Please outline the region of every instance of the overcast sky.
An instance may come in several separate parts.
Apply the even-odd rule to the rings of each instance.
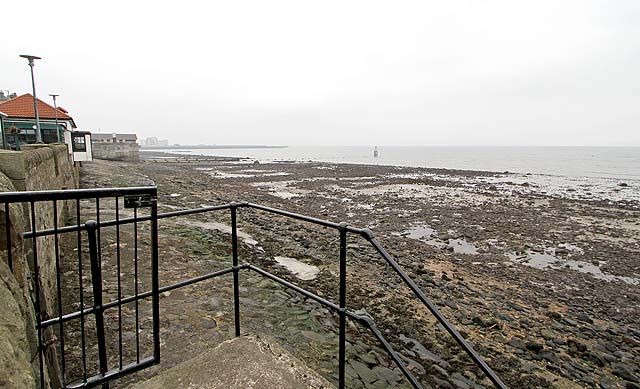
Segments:
[[[12,1],[2,5],[2,32],[0,36],[0,88],[21,94],[32,91],[27,64],[18,54],[41,55],[35,69],[38,96],[46,99],[49,93],[60,93],[59,104],[69,110],[81,130],[109,132],[136,132],[139,137],[155,136],[169,139],[171,143],[330,145],[640,145],[640,1],[533,0],[529,1],[259,1],[207,2],[206,6],[189,1],[164,3],[135,1]]]

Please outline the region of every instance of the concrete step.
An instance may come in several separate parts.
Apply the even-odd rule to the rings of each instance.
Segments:
[[[137,389],[178,388],[201,388],[205,389],[220,388],[334,388],[334,386],[279,345],[273,340],[263,336],[253,335],[244,335],[227,341],[197,357],[169,369],[146,381],[132,385],[128,388]]]

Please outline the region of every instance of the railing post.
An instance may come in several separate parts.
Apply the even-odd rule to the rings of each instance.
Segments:
[[[44,354],[45,350],[43,346],[42,327],[41,325],[42,321],[42,314],[40,304],[40,282],[38,256],[37,238],[34,234],[32,238],[32,247],[34,279],[35,308],[37,327],[38,346],[39,368],[40,388],[45,388],[44,365]],[[37,232],[36,223],[36,213],[34,200],[30,202],[31,228],[33,232]],[[16,145],[18,145],[17,140],[16,136]]]
[[[11,230],[10,209],[10,203],[6,201],[5,206],[5,227],[7,251],[7,260],[9,268],[13,273],[12,254]]]
[[[159,270],[158,247],[158,231],[157,208],[157,188],[151,200],[151,229],[152,251],[152,256],[151,260],[152,266],[152,303],[153,325],[154,360],[157,364],[160,360],[160,344],[159,303]]]
[[[236,337],[240,336],[240,318],[239,295],[239,278],[238,255],[237,219],[237,204],[232,203],[230,208],[231,210],[232,249],[233,267],[234,298],[235,333]]]
[[[100,373],[104,376],[108,369],[107,363],[106,344],[104,328],[104,319],[102,305],[102,281],[100,259],[98,255],[97,238],[96,234],[98,227],[98,223],[93,220],[89,220],[84,224],[88,235],[89,251],[90,255],[94,309],[96,324],[96,330],[98,350]],[[109,384],[105,383],[101,385],[103,389],[109,389]]]
[[[346,263],[347,239],[347,223],[340,223],[340,237],[339,290],[339,374],[339,388],[341,389],[345,388],[346,349],[346,277],[347,267]]]

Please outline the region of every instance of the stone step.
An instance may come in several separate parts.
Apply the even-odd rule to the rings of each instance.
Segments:
[[[264,336],[251,334],[238,337],[227,341],[197,357],[173,367],[144,382],[133,384],[128,388],[135,389],[182,388],[293,388],[334,388],[334,386],[279,345],[275,341]]]

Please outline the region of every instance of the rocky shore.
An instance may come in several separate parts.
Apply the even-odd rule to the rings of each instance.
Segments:
[[[370,229],[414,280],[511,388],[572,387],[640,388],[640,211],[636,202],[570,198],[531,189],[528,183],[509,182],[508,175],[482,172],[317,163],[285,163],[255,164],[238,161],[209,161],[184,164],[93,161],[82,166],[83,187],[158,185],[160,212],[240,201],[252,202]],[[348,307],[369,313],[425,387],[462,388],[491,387],[490,382],[364,240],[350,236],[348,244]],[[330,300],[337,301],[338,235],[333,231],[242,208],[239,215],[242,260],[251,262]],[[330,381],[337,382],[337,317],[318,305],[249,272],[241,280],[243,331],[268,334]],[[151,375],[232,337],[232,292],[229,278],[174,291],[162,297],[163,365],[138,374],[134,379]],[[211,214],[164,220],[160,223],[161,285],[229,265],[228,213]],[[369,332],[350,322],[347,372],[350,387],[405,387],[409,385]]]

